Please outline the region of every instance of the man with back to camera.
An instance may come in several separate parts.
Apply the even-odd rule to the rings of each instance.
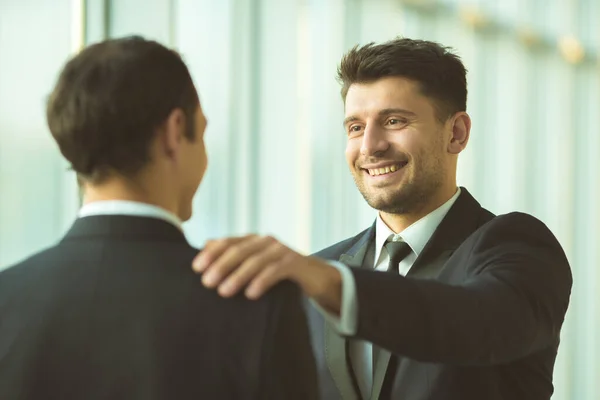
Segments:
[[[304,257],[270,237],[250,236],[209,241],[194,263],[194,270],[203,273],[203,283],[227,297],[243,290],[250,299],[259,298],[280,280],[295,281],[316,307],[309,310],[323,399],[490,400],[549,400],[553,392],[553,370],[560,339],[560,332],[569,303],[572,281],[569,263],[559,243],[547,227],[529,214],[513,213],[497,216],[481,207],[466,189],[456,185],[457,158],[469,140],[471,121],[466,111],[467,97],[466,70],[458,56],[435,42],[400,39],[353,48],[343,57],[338,72],[345,108],[346,158],[357,187],[369,205],[379,211],[373,225],[357,235],[318,252],[315,257]]]
[[[193,399],[294,399],[311,400],[317,398],[316,372],[300,293],[295,284],[280,285],[258,303],[243,298],[225,299],[198,284],[198,278],[188,267],[197,251],[187,243],[180,224],[192,216],[192,200],[208,164],[203,135],[207,124],[190,74],[179,55],[158,43],[135,37],[103,41],[85,49],[66,64],[48,101],[47,118],[52,137],[83,183],[84,204],[74,225],[58,244],[0,273],[0,398],[10,400],[120,399],[126,400]]]

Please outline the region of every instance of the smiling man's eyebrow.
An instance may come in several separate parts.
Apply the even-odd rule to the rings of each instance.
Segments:
[[[354,116],[349,116],[343,120],[343,126],[346,126],[348,123],[358,121],[359,119],[358,117]]]
[[[413,112],[405,109],[397,108],[389,108],[379,111],[379,116],[387,116],[393,114],[401,114],[412,117],[414,117],[417,115]]]
[[[396,114],[401,114],[410,117],[416,117],[416,114],[413,112],[405,109],[399,108],[389,108],[378,111],[378,116],[386,116]],[[351,122],[359,121],[361,119],[356,116],[347,116],[343,121],[343,127],[347,126]]]

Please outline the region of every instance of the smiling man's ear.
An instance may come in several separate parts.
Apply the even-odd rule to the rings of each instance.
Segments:
[[[465,112],[459,112],[452,117],[450,121],[452,134],[447,148],[448,152],[452,154],[458,154],[466,148],[468,141],[470,137],[471,121],[469,115]]]

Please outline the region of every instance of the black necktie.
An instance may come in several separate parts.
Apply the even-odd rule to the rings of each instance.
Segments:
[[[399,273],[399,264],[404,258],[410,254],[411,250],[410,246],[404,241],[387,241],[384,245],[389,255],[388,272]]]
[[[389,259],[387,272],[399,274],[399,264],[405,257],[409,255],[412,251],[410,247],[406,242],[402,241],[392,241],[388,240],[384,245],[389,255]],[[377,365],[377,361],[379,354],[381,350],[378,345],[373,344],[372,349],[372,359],[373,363],[372,370],[374,375]],[[392,359],[394,358],[392,355]]]

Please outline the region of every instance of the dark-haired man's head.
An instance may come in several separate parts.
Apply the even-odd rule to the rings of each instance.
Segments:
[[[459,58],[448,49],[434,42],[406,39],[397,39],[381,44],[370,44],[352,49],[345,54],[338,69],[338,78],[342,86],[342,97],[345,103],[345,127],[347,134],[346,158],[358,188],[368,203],[385,214],[396,215],[411,215],[418,218],[435,209],[451,196],[456,189],[456,170],[457,156],[466,147],[470,130],[470,119],[466,112],[467,93],[466,70]]]
[[[109,199],[119,199],[149,202],[166,208],[186,221],[191,215],[191,202],[206,169],[207,161],[203,137],[207,122],[202,111],[196,90],[187,67],[177,53],[156,42],[137,37],[107,40],[87,47],[68,62],[61,72],[47,105],[47,119],[49,128],[61,151],[83,183],[86,201]]]

